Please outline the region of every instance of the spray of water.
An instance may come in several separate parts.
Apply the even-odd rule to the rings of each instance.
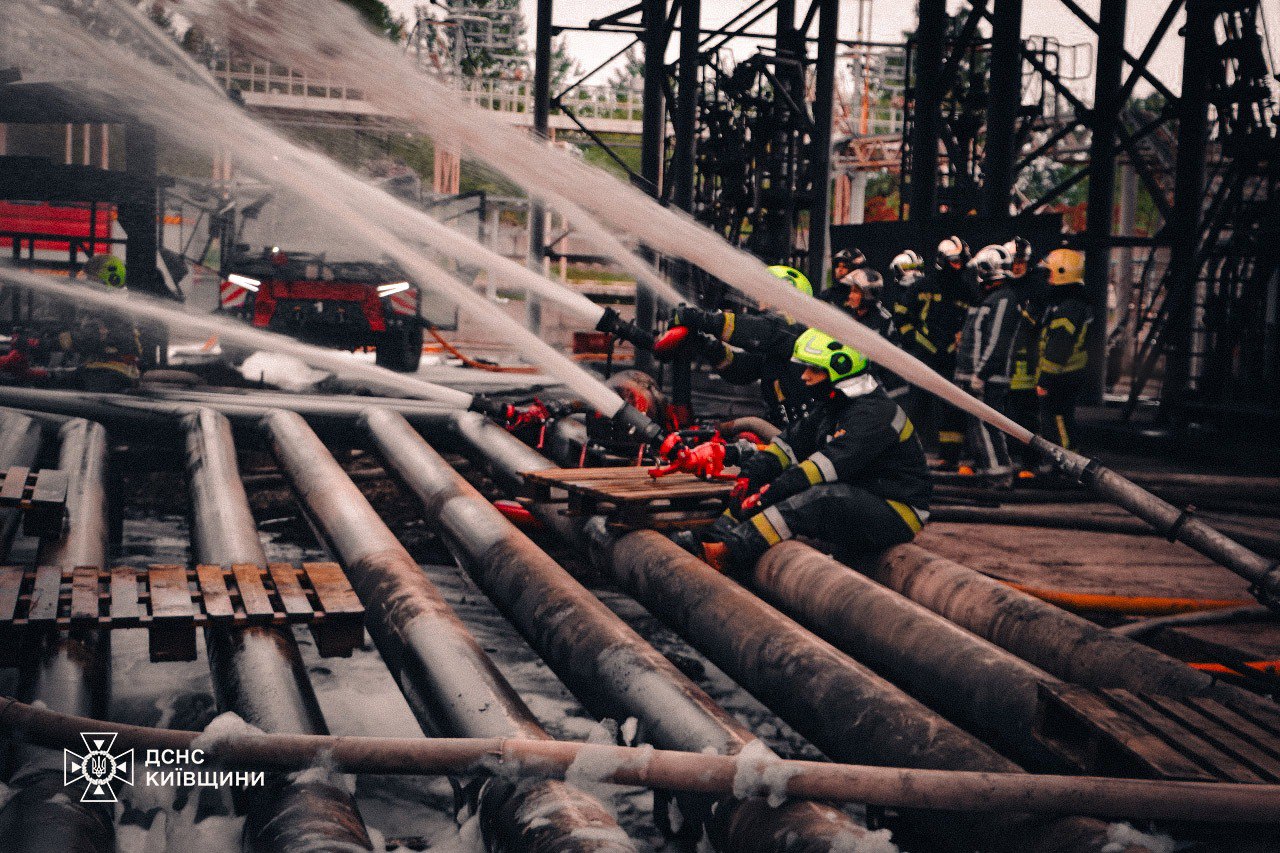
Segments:
[[[205,0],[193,7],[208,27],[226,26],[249,49],[289,65],[331,75],[360,88],[368,100],[420,126],[437,139],[447,140],[543,198],[569,200],[588,215],[632,234],[661,252],[690,261],[762,303],[766,303],[863,351],[869,357],[919,387],[946,400],[1025,443],[1030,441],[1032,433],[972,396],[841,311],[778,282],[758,259],[731,245],[683,213],[663,207],[642,192],[507,125],[492,114],[468,104],[442,84],[418,72],[392,44],[363,28],[352,11],[338,4],[297,0],[278,0],[249,9],[228,0]]]
[[[0,282],[64,300],[70,304],[94,306],[113,311],[125,310],[134,316],[173,328],[205,335],[217,335],[220,339],[246,347],[291,355],[310,365],[359,382],[370,389],[398,396],[409,396],[465,408],[473,401],[470,394],[375,366],[355,361],[339,352],[309,345],[284,336],[254,328],[225,316],[188,314],[166,303],[135,293],[125,295],[88,284],[64,282],[47,276],[39,276],[0,266]]]
[[[13,11],[14,28],[0,32],[0,46],[19,52],[24,44],[7,42],[4,33],[40,32],[55,39],[68,58],[99,81],[116,81],[110,90],[83,88],[83,97],[104,99],[117,109],[126,109],[186,147],[212,154],[229,149],[243,166],[264,179],[284,183],[306,198],[313,208],[365,244],[381,249],[422,285],[450,299],[479,322],[498,329],[507,340],[521,344],[523,354],[540,365],[604,415],[614,415],[625,402],[598,379],[560,353],[394,235],[412,230],[415,217],[433,225],[438,223],[377,188],[372,187],[319,154],[302,149],[252,119],[228,101],[177,79],[150,63],[100,48],[69,19],[21,6]],[[445,227],[445,238],[460,250],[472,243],[471,259],[488,251]],[[511,268],[561,297],[566,291],[502,258]],[[592,310],[579,309],[593,322],[603,311],[578,294],[571,295]],[[335,369],[316,360],[314,349],[292,352],[315,366]],[[384,226],[395,221],[395,231]]]

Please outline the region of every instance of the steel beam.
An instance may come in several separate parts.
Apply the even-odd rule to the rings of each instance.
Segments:
[[[329,734],[291,630],[272,626],[241,628],[210,628],[205,635],[219,708],[235,712],[248,722],[269,733]],[[245,564],[266,568],[267,561],[238,471],[235,446],[228,419],[212,410],[203,409],[182,419],[186,448],[186,473],[190,498],[192,547],[196,563],[226,566]],[[368,848],[372,845],[353,797],[337,780],[316,778],[301,782],[275,777],[265,796],[247,798],[246,842],[253,851],[303,852],[319,844],[332,847]]]
[[[1085,283],[1094,318],[1089,331],[1087,376],[1083,403],[1094,404],[1100,402],[1105,389],[1108,298],[1116,164],[1116,140],[1119,130],[1121,80],[1125,56],[1124,42],[1127,2],[1101,3],[1095,76],[1094,101],[1090,116],[1091,137],[1090,141],[1085,246],[1086,252]]]
[[[837,47],[839,0],[818,0],[820,7],[815,82],[814,122],[815,128],[811,141],[812,151],[810,156],[812,188],[807,266],[809,279],[817,296],[825,288],[828,259],[831,188],[831,160],[832,128],[835,92],[835,66]]]
[[[911,159],[909,205],[905,218],[917,221],[925,221],[933,217],[936,200],[938,161],[938,147],[941,125],[940,106],[942,95],[941,84],[947,17],[945,0],[920,0],[918,7],[918,23],[914,48],[912,127],[910,146]]]
[[[595,714],[619,719],[636,717],[644,740],[662,749],[735,754],[756,738],[519,530],[427,444],[405,419],[392,411],[373,409],[361,422],[376,452],[422,505],[423,517],[433,523],[457,559],[565,683]],[[840,834],[853,840],[864,830],[830,805],[798,802],[770,810],[758,799],[725,801],[715,811],[719,850],[787,853],[799,841],[805,851],[831,850]]]
[[[666,120],[664,88],[666,75],[665,53],[669,38],[666,20],[667,9],[666,0],[643,0],[642,9],[644,67],[642,100],[641,175],[647,185],[643,188],[657,198],[661,198],[663,190],[663,161]],[[646,288],[636,286],[636,324],[642,331],[653,333],[656,321],[656,306],[654,295]],[[651,352],[637,349],[635,355],[635,367],[646,372],[653,372],[654,362]],[[656,261],[656,254],[645,248],[643,255],[651,263]]]
[[[1022,95],[1022,36],[1023,0],[995,0],[991,18],[993,22],[985,140],[982,165],[982,216],[991,219],[1003,219],[1009,217],[1012,190],[1016,174],[1015,165],[1018,153],[1015,149],[1015,136]]]
[[[307,424],[294,412],[274,411],[262,418],[261,429],[296,494],[339,559],[367,611],[366,626],[397,678],[423,730],[434,734],[469,737],[523,737],[548,740],[548,735],[433,585]],[[606,809],[594,799],[561,782],[508,782],[494,777],[485,787],[480,800],[481,827],[491,848],[539,853],[634,853],[635,848]]]
[[[533,88],[533,133],[544,140],[549,138],[549,122],[552,51],[552,22],[553,0],[537,0],[535,35],[535,58]],[[537,274],[541,275],[544,266],[546,231],[546,211],[540,200],[530,196],[528,263]],[[541,334],[541,297],[528,289],[525,294],[526,324],[534,334]]]

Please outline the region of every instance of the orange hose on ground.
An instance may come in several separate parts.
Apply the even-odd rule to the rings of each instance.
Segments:
[[[1226,674],[1230,675],[1237,674],[1237,670],[1218,663],[1189,663],[1188,665],[1198,670],[1218,674]],[[1280,674],[1280,659],[1270,661],[1253,661],[1243,664],[1249,668],[1272,674]]]
[[[1127,596],[1076,592],[1039,588],[1002,579],[1004,584],[1037,598],[1068,610],[1152,616],[1232,608],[1252,604],[1252,600],[1181,598],[1177,597]]]
[[[472,359],[462,353],[449,343],[433,328],[427,326],[427,330],[436,341],[448,352],[462,361],[465,366],[495,373],[535,374],[540,372],[540,368],[529,366],[504,366],[489,364]]]

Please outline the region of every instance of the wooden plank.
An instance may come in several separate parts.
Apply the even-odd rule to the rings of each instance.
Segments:
[[[1149,699],[1136,695],[1124,690],[1113,689],[1104,691],[1109,699],[1191,759],[1219,777],[1241,782],[1260,782],[1265,781],[1246,767],[1223,753],[1196,733],[1182,726],[1148,703]]]
[[[23,497],[29,472],[29,468],[21,466],[13,466],[7,469],[3,483],[0,487],[0,504],[16,506],[20,503]]]
[[[1216,720],[1182,701],[1170,697],[1148,696],[1146,700],[1241,764],[1247,767],[1255,774],[1266,781],[1273,782],[1280,780],[1280,762],[1256,745],[1248,742],[1239,735]]]
[[[235,610],[230,597],[222,567],[211,565],[197,565],[196,573],[206,616],[211,624],[233,622],[235,614]]]
[[[29,603],[27,618],[30,623],[50,623],[57,619],[62,577],[62,568],[55,566],[42,566],[37,569]]]
[[[111,599],[110,616],[113,623],[136,623],[141,614],[139,608],[138,572],[133,567],[118,566],[111,569],[110,592]]]
[[[253,621],[259,622],[268,621],[274,616],[275,611],[268,594],[262,582],[261,570],[258,566],[250,564],[236,564],[232,568],[244,612]]]
[[[152,661],[188,661],[196,659],[195,612],[185,567],[174,565],[153,565],[148,570],[152,620],[149,627],[149,635]]]
[[[30,500],[33,505],[57,506],[61,508],[66,502],[69,478],[67,472],[57,469],[42,469],[37,474]]]
[[[1237,733],[1248,741],[1280,761],[1280,734],[1273,732],[1215,700],[1203,697],[1188,697],[1183,701]]]
[[[323,618],[310,624],[310,629],[319,652],[323,657],[350,656],[354,648],[362,644],[364,635],[363,620],[364,609],[345,575],[336,563],[303,563],[303,572],[314,591],[323,611]]]
[[[1268,708],[1262,707],[1261,703],[1254,703],[1248,706],[1230,703],[1230,707],[1238,713],[1246,717],[1260,726],[1273,732],[1275,737],[1280,738],[1280,711],[1273,712]]]
[[[97,624],[100,607],[99,584],[100,573],[96,566],[80,566],[73,570],[71,597],[70,619],[72,625],[85,624]]]
[[[11,623],[15,616],[15,612],[24,576],[24,570],[18,567],[6,566],[0,568],[0,623]]]
[[[277,593],[286,614],[293,615],[310,615],[314,612],[300,583],[293,566],[287,563],[269,563],[268,569]]]
[[[1078,764],[1082,771],[1107,774],[1134,773],[1162,778],[1196,781],[1214,781],[1218,778],[1190,760],[1136,721],[1117,710],[1092,691],[1071,685],[1059,684],[1041,684],[1040,689],[1041,699],[1035,734],[1047,746]]]

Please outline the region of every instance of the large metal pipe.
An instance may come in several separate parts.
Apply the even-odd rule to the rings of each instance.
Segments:
[[[656,532],[641,530],[612,541],[596,536],[598,566],[757,698],[830,757],[841,762],[1015,773],[1021,768],[960,729]],[[973,815],[930,816],[920,827],[952,844],[957,837],[988,848],[1027,850],[1095,850],[1105,842],[1106,825],[1084,817],[1049,821],[1019,813],[975,820]]]
[[[794,539],[771,548],[756,564],[751,580],[764,597],[843,651],[974,734],[999,745],[1024,763],[1040,769],[1051,765],[1051,758],[1032,734],[1041,683],[1059,683],[1057,679],[1008,652]]]
[[[895,546],[866,567],[871,576],[890,588],[1065,681],[1094,688],[1119,688],[1169,696],[1206,696],[1236,702],[1265,702],[1261,697],[1219,681],[1179,661],[913,544]]]
[[[457,559],[506,614],[570,689],[600,716],[638,719],[645,740],[664,749],[735,754],[756,738],[542,550],[511,524],[397,413],[374,408],[362,421],[372,444],[387,465],[421,502],[424,516],[437,527]],[[761,799],[728,801],[715,811],[724,850],[784,853],[802,842],[806,851],[830,850],[838,837],[855,838],[864,831],[841,811],[825,804],[793,803],[773,811]]]
[[[17,412],[0,409],[0,467],[5,470],[13,466],[31,467],[35,462],[40,450],[42,438],[40,425],[31,418]],[[21,520],[20,509],[0,509],[0,559],[7,559]]]
[[[1137,819],[1170,819],[1265,826],[1280,821],[1280,785],[990,773],[858,766],[772,758],[768,755],[720,756],[576,742],[496,738],[472,739],[425,739],[331,736],[241,735],[221,741],[214,752],[219,760],[236,767],[300,769],[325,756],[346,772],[413,775],[487,772],[497,765],[514,776],[564,778],[591,765],[600,781],[722,795],[745,789],[841,802],[859,802],[885,807],[983,812],[1025,808],[1047,813],[1078,811]],[[92,729],[118,733],[117,744],[136,749],[189,749],[199,733],[119,724],[62,714],[16,701],[0,700],[0,733],[51,746],[76,745],[81,730]],[[1110,841],[1104,849],[1131,851],[1144,849]]]
[[[205,635],[219,707],[231,711],[266,732],[324,735],[328,731],[296,644],[286,627],[252,627],[244,628],[211,628]],[[267,560],[238,470],[235,447],[228,419],[212,410],[203,409],[182,419],[186,448],[186,471],[191,507],[193,549],[197,563],[226,566],[244,564],[266,567]],[[316,845],[373,848],[352,794],[334,780],[310,774],[307,782],[275,778],[266,796],[247,799],[246,843],[253,851],[312,851]]]
[[[422,571],[303,419],[293,412],[274,411],[262,418],[261,429],[293,488],[342,563],[356,593],[367,608],[366,625],[388,664],[397,669],[401,686],[424,730],[446,736],[548,738],[547,734]],[[607,810],[593,799],[560,782],[509,782],[493,779],[482,793],[480,815],[486,838],[491,848],[565,852],[626,853],[635,849]]]
[[[23,851],[111,851],[114,846],[114,813],[109,805],[82,802],[67,797],[61,753],[33,746],[16,746],[12,754],[15,769],[8,781],[20,791],[9,801],[0,817],[0,835]],[[80,566],[104,567],[107,553],[107,512],[105,481],[108,449],[105,430],[101,425],[76,418],[59,428],[59,468],[68,474],[67,523],[59,535],[43,538],[38,557],[39,564],[71,569]],[[62,713],[101,717],[104,709],[102,639],[97,631],[53,631],[33,641],[18,694]],[[0,420],[0,444],[29,441],[25,431],[9,437],[10,424]]]

